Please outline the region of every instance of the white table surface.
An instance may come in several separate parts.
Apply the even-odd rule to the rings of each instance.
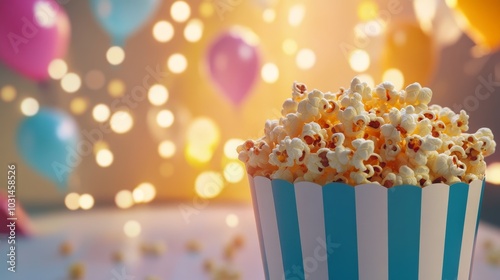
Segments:
[[[157,279],[180,280],[211,280],[216,279],[203,270],[203,262],[208,259],[212,260],[219,266],[238,271],[245,280],[264,280],[253,211],[250,206],[219,206],[214,204],[193,213],[188,223],[183,217],[178,205],[161,207],[143,206],[125,210],[111,209],[99,209],[87,211],[66,211],[44,215],[31,219],[37,234],[29,238],[18,237],[17,258],[17,273],[8,272],[5,261],[0,262],[0,279],[39,280],[67,280],[69,268],[73,263],[82,263],[85,268],[85,279],[94,280],[141,280],[153,275]],[[472,280],[500,280],[500,266],[493,266],[487,263],[484,242],[488,239],[500,250],[500,230],[486,224],[480,224],[474,260]],[[235,235],[243,235],[246,242],[245,246],[237,252],[233,261],[224,261],[223,254],[225,246]],[[140,249],[141,244],[159,242],[166,245],[166,251],[158,256],[145,255]],[[124,235],[123,226],[128,220],[137,220],[143,229],[138,237],[131,238]],[[68,256],[60,256],[59,247],[65,240],[73,244],[74,252]],[[186,250],[186,244],[192,239],[203,245],[200,253],[191,253]],[[231,213],[236,214],[239,218],[239,226],[230,229],[225,222],[226,216]],[[5,236],[0,242],[0,251],[2,261],[6,259],[7,246]],[[124,261],[116,264],[111,258],[114,251],[123,251]]]

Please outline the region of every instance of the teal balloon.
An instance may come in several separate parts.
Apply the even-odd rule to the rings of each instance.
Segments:
[[[22,120],[18,127],[16,139],[17,147],[18,151],[24,160],[35,170],[42,175],[55,183],[61,191],[66,191],[68,183],[68,178],[76,166],[80,163],[81,159],[80,155],[77,150],[79,141],[79,130],[77,125],[73,118],[65,112],[56,109],[42,108],[34,116],[28,117]]]
[[[122,46],[128,37],[139,29],[151,18],[161,2],[160,0],[90,0],[92,11],[102,27],[112,36],[114,45]]]

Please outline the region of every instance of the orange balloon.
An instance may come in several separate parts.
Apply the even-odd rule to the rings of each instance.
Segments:
[[[500,48],[500,33],[498,30],[499,25],[498,22],[498,14],[500,10],[500,1],[496,0],[480,0],[476,1],[464,0],[454,0],[450,1],[446,1],[449,6],[456,11],[465,19],[465,23],[464,30],[476,44],[489,50],[494,50]]]
[[[436,54],[433,45],[432,37],[425,33],[416,22],[400,22],[393,22],[389,25],[386,33],[385,42],[382,54],[382,60],[381,65],[384,72],[389,69],[394,68],[398,69],[404,75],[404,84],[407,85],[414,82],[425,83],[429,80],[435,68]]]

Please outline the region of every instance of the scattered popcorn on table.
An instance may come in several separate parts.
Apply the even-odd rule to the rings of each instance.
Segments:
[[[191,240],[186,243],[186,247],[185,247],[188,252],[193,253],[198,253],[202,250],[202,246],[200,242],[195,240]]]
[[[159,256],[163,254],[165,252],[166,248],[165,244],[161,242],[158,242],[154,243],[145,243],[141,244],[141,250],[144,255],[153,256]]]
[[[70,242],[66,241],[60,244],[59,251],[62,256],[68,256],[72,254],[74,250],[73,246]]]
[[[257,140],[248,140],[238,147],[239,159],[245,163],[249,174],[253,176],[263,176],[273,179],[283,179],[291,182],[308,181],[324,184],[331,182],[341,182],[353,185],[368,183],[378,183],[389,188],[396,185],[409,184],[424,187],[433,183],[443,183],[470,182],[477,179],[484,179],[486,167],[484,159],[495,152],[496,144],[491,129],[481,128],[475,133],[467,133],[469,126],[469,117],[465,111],[455,112],[448,108],[430,104],[433,95],[432,90],[414,82],[403,90],[397,90],[391,82],[385,82],[372,89],[365,83],[360,82],[359,78],[354,78],[348,89],[341,88],[336,92],[322,92],[316,89],[308,92],[305,84],[295,82],[292,87],[292,97],[284,101],[281,112],[283,116],[278,120],[267,120],[264,131],[265,136]]]
[[[124,256],[122,252],[120,251],[116,251],[112,253],[112,258],[113,262],[118,263],[119,263],[123,262],[124,258]]]
[[[69,269],[69,278],[73,280],[76,280],[83,279],[85,275],[85,268],[84,264],[80,263],[75,263],[71,265]]]

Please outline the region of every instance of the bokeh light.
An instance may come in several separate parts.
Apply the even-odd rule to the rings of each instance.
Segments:
[[[104,122],[108,120],[110,115],[110,110],[108,106],[104,104],[99,104],[95,105],[92,111],[92,115],[95,121],[100,122]]]
[[[188,64],[187,60],[185,56],[179,53],[174,53],[168,58],[167,65],[168,69],[173,73],[177,74],[181,73],[185,71],[188,65]]]
[[[298,47],[296,41],[292,39],[288,38],[290,39],[285,39],[282,44],[282,49],[284,53],[288,55],[292,55],[296,53]]]
[[[170,158],[174,156],[176,151],[176,147],[175,143],[169,140],[164,140],[166,141],[162,141],[158,146],[158,151],[159,155],[163,158]]]
[[[186,146],[185,151],[185,155],[188,162],[189,163],[194,166],[201,166],[207,163],[212,159],[213,153],[213,152],[210,146],[206,145],[200,145],[199,143],[195,144],[189,142]]]
[[[97,164],[101,167],[106,168],[104,167],[109,167],[113,162],[114,158],[113,154],[110,150],[106,149],[102,149],[97,152],[95,157],[96,159]]]
[[[83,210],[87,210],[91,209],[94,205],[94,197],[89,194],[81,194],[79,198],[79,205]]]
[[[39,108],[39,104],[37,100],[33,98],[29,97],[27,98],[25,98],[21,103],[20,108],[23,115],[28,116],[32,116],[36,114],[38,112]]]
[[[130,220],[125,223],[123,228],[124,232],[127,237],[136,237],[140,235],[141,231],[141,224],[134,220]]]
[[[358,14],[358,18],[362,21],[366,21],[374,19],[378,17],[379,13],[378,9],[379,9],[377,4],[375,1],[371,0],[364,0],[358,5],[357,14]]]
[[[500,185],[500,162],[496,162],[491,164],[490,163],[487,167],[486,172],[486,181],[489,183],[497,185]]]
[[[17,94],[16,90],[13,86],[9,85],[7,85],[3,87],[2,88],[0,92],[0,93],[2,100],[6,102],[10,102],[14,100],[15,99]]]
[[[128,190],[120,190],[115,196],[115,202],[118,207],[124,209],[131,208],[129,207],[133,206],[134,202],[132,194],[133,193]]]
[[[80,199],[80,195],[76,193],[72,192],[73,193],[68,193],[65,197],[64,203],[65,201],[65,206],[70,210],[75,210],[79,209],[80,205],[79,201]]]
[[[202,21],[198,19],[191,19],[187,24],[184,30],[184,35],[185,39],[189,42],[197,42],[202,38],[204,26]]]
[[[278,80],[279,76],[279,70],[275,63],[267,63],[262,67],[261,72],[261,76],[263,80],[267,83],[274,83]]]
[[[88,101],[86,98],[82,97],[75,97],[70,103],[70,108],[71,112],[75,114],[75,115],[79,115],[83,114],[86,110],[88,106]]]
[[[224,154],[227,158],[232,159],[238,159],[238,152],[236,151],[237,147],[243,143],[244,141],[245,140],[234,138],[227,140],[225,144],[224,145]]]
[[[363,72],[367,70],[369,68],[370,64],[370,58],[367,52],[363,50],[358,49],[351,52],[349,56],[349,62],[352,69],[357,72]]]
[[[136,194],[135,196],[136,190],[142,195],[142,200],[141,202],[147,203],[152,201],[156,196],[156,189],[153,184],[152,184],[148,182],[143,182],[136,187],[133,192],[134,199],[135,201]]]
[[[212,171],[207,171],[198,175],[195,181],[195,190],[198,196],[205,198],[213,198],[219,195],[224,188],[224,184],[222,176],[220,173]]]
[[[188,143],[194,144],[196,146],[207,146],[211,147],[215,145],[219,142],[220,136],[219,128],[215,122],[211,119],[207,117],[199,117],[192,121],[189,126],[187,130],[187,139]]]
[[[274,22],[275,18],[276,18],[276,14],[275,10],[271,8],[268,8],[263,11],[262,17],[264,21],[265,22],[270,23]]]
[[[191,10],[189,4],[183,1],[177,1],[172,4],[170,11],[171,16],[174,21],[179,22],[185,22],[189,17],[191,13]]]
[[[133,125],[133,119],[129,112],[125,111],[116,111],[112,116],[110,122],[111,129],[116,133],[121,134],[128,132],[132,127]]]
[[[419,0],[417,1],[413,1],[413,6],[415,13],[417,19],[422,29],[427,32],[432,32],[432,22],[436,14],[438,2],[435,0]]]
[[[132,195],[134,203],[141,203],[145,202],[145,197],[144,193],[141,189],[137,188],[135,188],[132,193]]]
[[[73,73],[67,73],[61,80],[61,86],[63,90],[69,93],[73,93],[80,89],[81,85],[81,79],[77,74]]]
[[[244,177],[245,173],[245,169],[242,163],[234,161],[229,163],[225,166],[223,171],[224,177],[228,183],[237,183],[241,181]]]
[[[121,64],[124,60],[125,58],[125,54],[124,49],[118,46],[113,46],[109,48],[106,53],[106,58],[108,62],[112,65],[117,65]]]
[[[164,104],[168,101],[169,94],[167,89],[165,86],[158,84],[154,84],[156,85],[151,86],[148,92],[148,99],[151,104],[156,106],[160,106]]]
[[[302,49],[297,53],[296,58],[296,63],[299,68],[305,70],[312,68],[315,65],[316,61],[316,56],[314,52],[310,49]]]
[[[289,11],[288,18],[288,23],[292,26],[299,26],[302,22],[304,18],[305,14],[305,7],[302,5],[299,4],[292,6]]]
[[[373,89],[374,89],[375,84],[374,80],[372,76],[368,74],[360,74],[356,75],[361,82],[364,82]]]
[[[214,11],[214,3],[208,0],[202,2],[199,7],[199,11],[200,15],[206,18],[210,17],[213,15]]]
[[[104,86],[105,82],[105,77],[102,71],[98,70],[90,70],[85,76],[85,83],[87,87],[93,90],[97,90],[102,88]]]
[[[153,33],[153,37],[159,42],[167,42],[171,40],[173,38],[174,34],[174,28],[172,24],[170,22],[166,21],[159,21],[154,25],[152,33]]]
[[[55,59],[50,62],[50,63],[48,67],[48,71],[49,75],[51,78],[56,80],[60,79],[67,73],[68,69],[68,67],[65,61],[61,59]]]
[[[166,128],[171,127],[174,121],[174,117],[173,113],[169,110],[162,110],[158,112],[156,119],[158,125],[163,128]]]
[[[384,80],[382,81],[388,81],[392,82],[397,90],[402,89],[404,86],[404,78],[403,73],[398,69],[394,68],[390,68],[385,71],[384,71],[382,79]]]
[[[108,143],[102,140],[98,141],[96,141],[93,145],[93,153],[96,154],[101,150],[105,149],[109,149],[109,147]]]
[[[239,224],[239,219],[237,215],[235,214],[228,214],[226,217],[226,225],[231,228],[234,228],[238,226]]]
[[[109,94],[113,97],[120,97],[124,95],[125,89],[125,85],[123,81],[119,79],[113,79],[109,81],[107,88]]]

